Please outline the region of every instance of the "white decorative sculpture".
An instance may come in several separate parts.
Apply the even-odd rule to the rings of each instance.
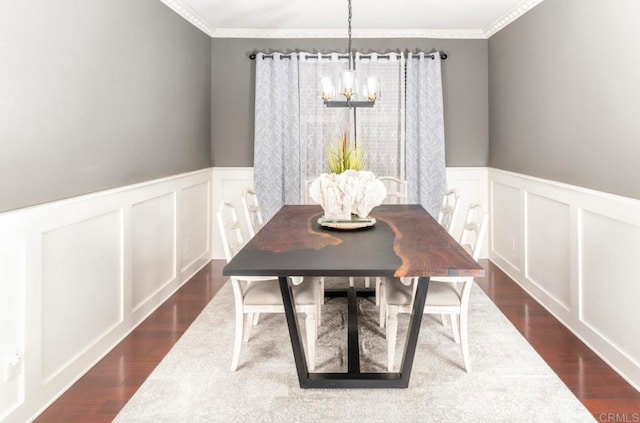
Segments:
[[[350,220],[352,213],[361,218],[366,218],[372,209],[382,203],[386,196],[386,189],[383,183],[375,178],[374,174],[369,171],[362,171],[348,170],[339,174],[322,174],[309,186],[309,193],[312,199],[322,206],[325,218],[331,219]]]

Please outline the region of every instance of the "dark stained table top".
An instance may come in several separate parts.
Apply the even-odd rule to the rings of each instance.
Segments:
[[[373,227],[355,230],[344,231],[325,228],[318,225],[317,221],[323,214],[321,207],[314,205],[297,206],[289,205],[282,208],[245,246],[227,265],[222,272],[226,276],[411,276],[484,276],[483,268],[419,205],[384,205],[374,208],[370,215],[378,220]]]

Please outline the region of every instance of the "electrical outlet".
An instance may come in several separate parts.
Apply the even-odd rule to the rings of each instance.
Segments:
[[[4,374],[3,381],[6,382],[17,377],[20,373],[21,367],[23,361],[23,357],[20,353],[16,353],[12,355],[5,356],[3,362],[3,366]]]

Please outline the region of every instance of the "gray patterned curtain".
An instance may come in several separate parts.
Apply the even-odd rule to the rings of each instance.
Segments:
[[[443,101],[441,74],[441,59],[438,53],[426,57],[424,53],[414,54],[409,53],[406,66],[407,73],[406,80],[406,177],[408,184],[409,203],[420,203],[431,215],[437,218],[438,214],[446,188],[446,170],[444,132]]]
[[[254,185],[265,220],[269,220],[284,204],[300,204],[300,153],[298,71],[298,60],[296,55],[283,55],[275,52],[272,60],[264,59],[264,53],[258,53],[256,60],[255,125],[254,152]]]

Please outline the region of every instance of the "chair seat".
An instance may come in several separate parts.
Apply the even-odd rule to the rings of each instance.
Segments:
[[[244,294],[244,305],[282,305],[282,298],[278,280],[276,279],[271,279],[267,280],[251,282],[247,287]],[[314,283],[310,280],[306,280],[300,284],[293,286],[293,290],[294,300],[297,306],[312,305],[316,304],[317,300],[317,294],[318,284]]]
[[[432,305],[443,306],[460,306],[460,296],[453,283],[430,281],[425,306],[428,307]],[[413,285],[407,286],[396,279],[388,279],[385,281],[386,293],[386,304],[393,306],[407,306],[411,304],[413,296]]]

